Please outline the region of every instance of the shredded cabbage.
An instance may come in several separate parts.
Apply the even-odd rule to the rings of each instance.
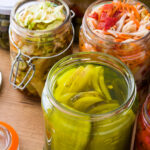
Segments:
[[[26,7],[23,11],[19,12],[17,12],[15,18],[19,25],[25,28],[27,28],[31,30],[50,30],[55,28],[62,24],[65,19],[65,15],[64,13],[63,6],[62,5],[58,6],[56,6],[56,4],[46,1],[48,2],[41,2],[37,4],[31,5],[30,7]]]

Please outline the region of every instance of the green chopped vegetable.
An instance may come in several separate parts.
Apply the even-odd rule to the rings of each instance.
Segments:
[[[58,6],[51,2],[47,1],[48,2],[42,2],[31,6],[26,8],[23,12],[17,12],[15,17],[19,25],[25,28],[27,28],[31,30],[50,30],[55,28],[62,24],[65,19],[65,15],[63,10],[63,6],[62,5]]]

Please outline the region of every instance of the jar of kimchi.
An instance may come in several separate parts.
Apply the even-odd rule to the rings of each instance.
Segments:
[[[150,95],[149,95],[146,100],[143,106],[139,116],[138,119],[137,125],[137,129],[135,143],[135,150],[150,150]]]
[[[102,1],[101,0],[94,3],[86,10],[80,32],[80,51],[95,51],[107,53],[116,57],[123,61],[132,71],[134,75],[139,92],[140,100],[144,98],[143,94],[146,97],[148,89],[148,83],[147,81],[149,77],[150,71],[150,12],[146,5],[140,2],[134,0],[126,2],[116,1],[117,0],[111,1],[108,0]]]
[[[10,43],[10,53],[12,65],[11,73],[10,77],[10,81],[13,86],[18,89],[23,90],[27,93],[34,96],[41,96],[41,95],[48,72],[52,65],[60,59],[65,56],[72,53],[72,45],[74,38],[74,30],[71,22],[72,18],[71,12],[67,4],[61,0],[57,0],[53,2],[53,0],[45,1],[41,1],[35,0],[27,1],[25,0],[18,3],[17,4],[12,11],[11,16],[11,21],[9,33]]]

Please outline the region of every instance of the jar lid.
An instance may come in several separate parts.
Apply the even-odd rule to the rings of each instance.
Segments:
[[[11,11],[11,10],[18,0],[0,0],[0,14],[3,15],[10,15]]]
[[[19,144],[19,140],[18,135],[14,129],[9,125],[3,122],[0,122],[0,149],[11,150],[18,150]]]

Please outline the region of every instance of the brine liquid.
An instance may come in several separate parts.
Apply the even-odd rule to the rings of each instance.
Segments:
[[[75,64],[70,66],[65,67],[56,74],[54,83],[52,88],[53,90],[53,95],[57,101],[67,109],[69,109],[75,113],[81,114],[82,118],[69,115],[61,111],[51,104],[51,98],[47,97],[46,94],[43,94],[43,107],[45,119],[46,131],[46,150],[130,150],[130,143],[132,127],[134,122],[135,116],[131,107],[118,115],[117,114],[112,117],[103,118],[103,119],[92,120],[92,116],[97,116],[95,115],[101,114],[101,116],[106,116],[102,114],[104,114],[113,111],[122,105],[126,100],[128,96],[128,90],[129,88],[125,78],[120,72],[115,70],[108,66],[94,63]]]
[[[85,113],[94,114],[102,114],[113,110],[117,108],[122,104],[124,103],[127,98],[128,94],[128,86],[124,77],[118,70],[118,72],[111,68],[110,67],[98,64],[83,64],[85,65],[79,64],[81,65],[76,65],[70,66],[64,69],[58,74],[55,82],[54,91],[54,96],[56,100],[63,104],[67,105],[74,109]]]

